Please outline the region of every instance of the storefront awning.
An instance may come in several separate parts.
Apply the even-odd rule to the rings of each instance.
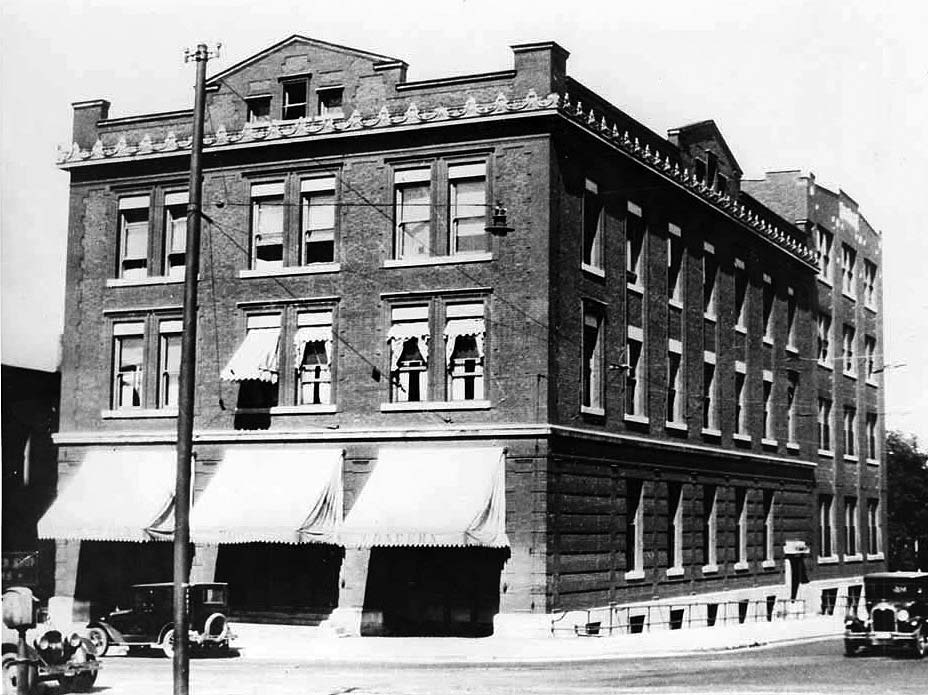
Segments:
[[[334,543],[336,528],[342,518],[342,467],[343,451],[339,449],[288,448],[284,449],[249,448],[230,450],[218,466],[217,471],[191,510],[190,523],[191,542],[209,544],[263,542],[297,543],[308,542]]]
[[[466,546],[507,547],[509,542],[505,532],[505,456],[502,447],[449,448],[389,448],[381,450],[377,464],[347,517],[339,535],[340,542],[347,547],[404,546]]]
[[[163,525],[173,525],[173,505],[175,485],[176,455],[173,446],[144,449],[124,447],[116,449],[101,449],[91,450],[70,481],[66,482],[54,503],[38,524],[38,537],[43,538],[116,541],[148,541],[162,529]]]
[[[243,341],[221,373],[221,378],[226,381],[239,382],[246,380],[258,380],[276,384],[278,377],[278,344],[280,332],[280,328],[260,328],[248,331]]]

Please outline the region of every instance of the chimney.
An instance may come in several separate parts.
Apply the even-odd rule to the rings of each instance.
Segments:
[[[97,99],[72,103],[73,111],[72,141],[77,143],[82,149],[91,149],[98,138],[98,122],[107,118],[110,102],[102,99]]]
[[[522,96],[530,90],[534,90],[540,97],[561,89],[566,72],[566,65],[569,52],[554,41],[520,44],[511,46],[514,56],[514,66],[516,73],[514,84],[515,96]]]

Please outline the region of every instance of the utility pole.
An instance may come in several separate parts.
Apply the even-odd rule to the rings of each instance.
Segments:
[[[187,599],[190,560],[189,545],[189,514],[190,508],[193,413],[195,398],[195,384],[197,289],[199,266],[202,184],[202,153],[205,104],[205,88],[206,66],[210,54],[205,44],[198,44],[195,53],[185,52],[185,62],[196,60],[196,81],[187,214],[182,346],[180,367],[177,432],[177,464],[176,468],[173,597],[174,605],[173,695],[189,695],[189,621]]]

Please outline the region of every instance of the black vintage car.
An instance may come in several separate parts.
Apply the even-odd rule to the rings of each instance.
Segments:
[[[928,572],[886,572],[865,575],[864,586],[866,616],[848,615],[845,624],[844,644],[846,656],[853,656],[866,648],[881,647],[907,650],[917,658],[923,658],[928,650]]]
[[[174,636],[173,613],[173,583],[133,584],[132,589],[132,608],[118,609],[88,624],[88,637],[99,655],[104,655],[112,644],[128,646],[130,650],[143,647],[159,648],[168,658],[173,655]],[[228,652],[233,635],[227,619],[228,607],[228,585],[224,583],[195,583],[188,586],[189,642],[192,648]]]
[[[59,681],[59,692],[89,692],[96,681],[100,663],[96,660],[94,647],[88,640],[75,633],[67,635],[49,624],[41,624],[27,632],[26,657],[28,661],[26,670],[27,680],[26,692],[31,694],[39,691],[39,682]],[[17,663],[18,635],[4,627],[2,655],[3,675],[3,695],[16,695],[19,673]]]

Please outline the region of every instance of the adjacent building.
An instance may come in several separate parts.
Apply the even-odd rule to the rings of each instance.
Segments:
[[[775,178],[750,186],[715,123],[705,120],[658,135],[567,75],[568,52],[553,42],[514,45],[512,70],[410,82],[402,60],[293,36],[209,78],[199,299],[192,577],[229,582],[236,619],[329,624],[363,634],[483,634],[508,627],[550,629],[550,612],[621,604],[633,630],[648,603],[710,623],[721,606],[806,598],[809,610],[830,610],[865,571],[883,568],[880,534],[884,526],[879,317],[879,241],[853,209],[857,235],[812,207],[832,194]],[[129,583],[170,578],[175,428],[191,111],[111,118],[106,100],[74,103],[73,147],[60,153],[59,166],[71,176],[66,322],[62,386],[59,497],[38,528],[57,545],[56,591],[82,616],[113,605]],[[857,253],[852,300],[818,278],[822,229]],[[829,310],[833,327],[853,326],[854,359],[821,359],[820,322]],[[815,417],[828,397],[831,414]]]

